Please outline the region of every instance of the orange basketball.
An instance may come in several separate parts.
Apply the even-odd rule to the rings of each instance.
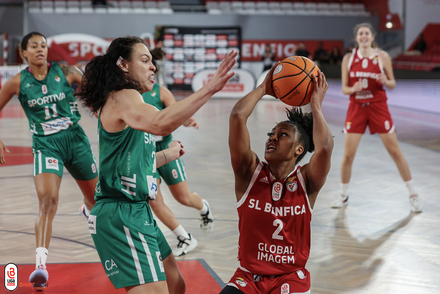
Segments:
[[[313,61],[305,57],[299,56],[290,56],[282,61],[274,70],[272,78],[272,84],[276,97],[286,104],[293,106],[302,106],[309,103],[314,87],[314,82],[311,77],[312,73],[317,76],[319,68]]]

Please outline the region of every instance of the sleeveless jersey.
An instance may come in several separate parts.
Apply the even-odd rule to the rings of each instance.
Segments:
[[[37,79],[30,73],[28,68],[21,71],[21,75],[20,92],[18,98],[28,119],[31,132],[38,136],[44,136],[53,134],[68,128],[79,121],[80,115],[77,102],[74,96],[74,91],[68,82],[60,66],[56,63],[52,63],[47,74],[46,78],[41,81]]]
[[[243,197],[237,204],[239,219],[239,249],[238,256],[240,265],[254,274],[263,275],[281,275],[294,272],[304,268],[309,257],[311,238],[311,224],[312,210],[310,206],[303,178],[299,167],[288,176],[283,183],[275,181],[269,170],[267,162],[260,162]],[[282,184],[283,188],[279,197],[272,195],[273,189],[277,191],[276,186]]]
[[[159,110],[163,110],[165,107],[160,98],[160,86],[158,83],[154,83],[152,91],[146,92],[142,94],[144,101],[144,102],[156,107]],[[159,141],[172,141],[172,134],[165,136],[156,136],[156,140]]]
[[[382,65],[379,56],[379,51],[377,48],[375,54],[369,57],[363,57],[360,53],[358,49],[353,49],[353,51],[348,64],[349,76],[349,87],[353,86],[356,82],[360,80],[363,88],[361,92],[354,93],[350,95],[350,101],[362,103],[365,103],[377,101],[386,101],[387,99],[386,93],[382,84],[377,81],[378,74],[384,73]]]
[[[95,200],[105,199],[108,201],[144,201],[148,199],[155,199],[157,191],[156,179],[152,176],[156,171],[156,164],[155,141],[154,135],[127,127],[122,131],[111,133],[104,130],[99,116],[98,123],[99,153],[99,180],[95,192]]]

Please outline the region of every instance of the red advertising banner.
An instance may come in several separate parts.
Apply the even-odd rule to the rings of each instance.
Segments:
[[[243,62],[262,61],[262,56],[265,50],[266,43],[269,44],[271,48],[275,55],[274,61],[279,61],[289,56],[294,55],[293,51],[294,52],[301,41],[303,43],[313,58],[314,52],[318,46],[318,42],[323,42],[323,49],[328,50],[329,53],[335,45],[338,47],[342,55],[344,54],[343,41],[341,40],[242,40],[242,44],[241,57]]]

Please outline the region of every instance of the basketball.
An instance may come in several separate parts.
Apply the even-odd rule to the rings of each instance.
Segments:
[[[274,69],[272,80],[272,84],[274,92],[277,98],[283,102],[291,106],[302,106],[309,103],[314,87],[314,82],[311,77],[312,73],[317,76],[319,69],[315,62],[314,62],[308,58],[300,56],[291,56],[279,62],[281,63]]]

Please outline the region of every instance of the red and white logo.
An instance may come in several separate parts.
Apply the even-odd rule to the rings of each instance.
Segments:
[[[18,285],[18,270],[17,266],[13,263],[10,263],[5,266],[4,273],[4,284],[5,288],[9,291],[13,291],[17,289]]]
[[[47,94],[48,90],[47,91],[47,86],[46,85],[42,85],[42,92],[43,94]]]
[[[284,283],[281,287],[281,294],[289,294],[290,292],[290,285],[288,283]]]
[[[283,184],[280,182],[275,182],[272,187],[272,199],[275,201],[277,201],[281,199],[283,188]]]

